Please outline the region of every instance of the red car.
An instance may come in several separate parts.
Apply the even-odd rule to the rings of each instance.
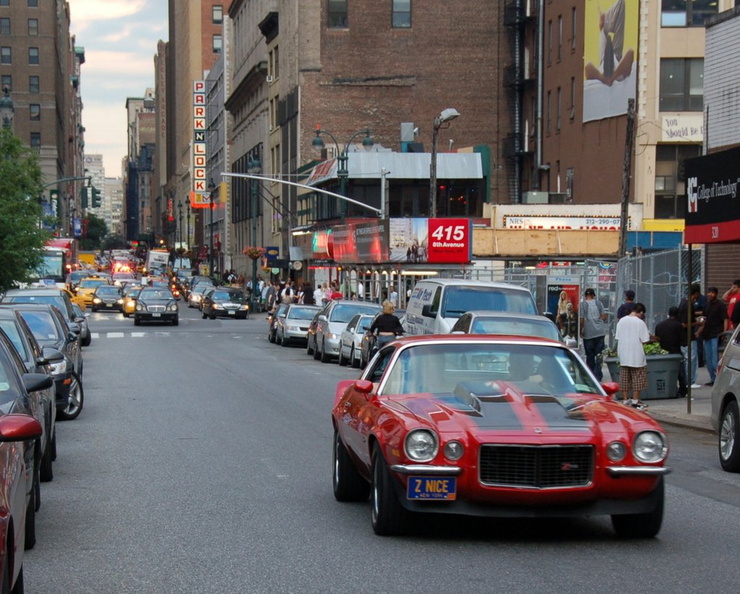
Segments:
[[[332,415],[334,429],[333,484],[335,498],[340,501],[361,501],[371,497],[372,528],[379,536],[404,533],[414,512],[496,517],[554,517],[611,515],[614,530],[623,537],[653,537],[659,532],[663,517],[665,461],[668,453],[667,439],[659,424],[647,414],[611,400],[619,385],[610,382],[600,385],[577,354],[562,343],[543,339],[481,335],[442,335],[403,338],[384,347],[358,380],[342,380],[337,387]]]

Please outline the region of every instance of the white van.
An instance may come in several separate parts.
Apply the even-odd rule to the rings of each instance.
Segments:
[[[412,335],[449,333],[457,320],[463,313],[474,310],[505,311],[515,313],[538,314],[536,304],[530,291],[523,287],[506,283],[451,279],[428,279],[417,282],[408,301],[403,324],[407,334]]]

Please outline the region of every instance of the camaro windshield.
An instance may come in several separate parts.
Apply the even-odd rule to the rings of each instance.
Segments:
[[[388,374],[388,379],[383,390],[384,394],[445,393],[456,393],[462,384],[465,390],[489,395],[502,394],[510,388],[529,394],[542,394],[560,396],[576,393],[602,394],[601,389],[589,375],[580,362],[567,349],[545,346],[503,343],[485,344],[440,343],[415,345],[402,350]]]

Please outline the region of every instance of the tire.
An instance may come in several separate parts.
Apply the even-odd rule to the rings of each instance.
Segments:
[[[206,314],[202,312],[202,319],[207,319],[207,315]]]
[[[37,489],[38,477],[36,472],[34,472],[34,484],[31,491],[31,497],[27,506],[25,521],[25,531],[24,550],[30,550],[36,545],[36,517],[37,506],[41,504],[38,498],[39,490]]]
[[[342,502],[366,501],[370,493],[370,485],[359,473],[354,465],[350,456],[337,431],[335,429],[334,434],[333,461],[333,492],[336,500]]]
[[[372,467],[371,508],[371,524],[376,535],[387,536],[404,534],[408,528],[409,514],[401,505],[393,489],[392,477],[385,461],[377,445],[373,450]]]
[[[340,344],[339,354],[338,356],[338,360],[337,362],[339,366],[346,366],[348,362],[348,360],[344,358],[342,350],[342,345]]]
[[[288,347],[290,342],[288,339],[286,339],[284,332],[283,332],[281,336],[280,343],[282,347]]]
[[[307,355],[313,355],[314,353],[314,348],[311,347],[311,345],[310,334],[309,337],[307,339],[307,350],[306,348]]]
[[[51,440],[48,440],[46,449],[41,457],[40,468],[40,480],[43,482],[49,482],[53,480],[53,449]]]
[[[655,491],[658,500],[654,509],[647,513],[642,514],[612,515],[612,524],[617,535],[623,538],[652,538],[656,536],[660,530],[662,524],[664,508],[664,479],[661,477]]]
[[[356,352],[354,346],[355,345],[353,345],[350,352],[349,365],[353,368],[359,368],[360,364],[359,360],[356,356]]]
[[[58,411],[57,415],[60,420],[73,420],[78,417],[82,410],[84,402],[84,392],[82,384],[77,374],[74,372],[72,384],[70,388],[70,393],[69,400],[66,407],[63,411]]]
[[[318,340],[315,335],[314,338],[314,343],[313,356],[314,360],[319,360],[321,356],[321,354],[319,350],[319,345]]]
[[[134,320],[134,322],[135,326],[139,326],[141,325],[141,321],[140,319],[135,317]]]
[[[325,348],[326,348],[325,340],[322,340],[321,347],[321,351],[320,351],[318,359],[323,363],[328,363],[330,359],[326,352]]]
[[[210,320],[214,320],[216,319],[216,315],[212,312],[208,316]]]
[[[90,346],[92,338],[91,337],[91,333],[88,332],[88,333],[84,340],[81,341],[81,346]]]
[[[722,468],[726,471],[731,472],[740,472],[740,415],[737,401],[732,401],[724,408],[720,421],[720,426],[718,444],[719,457]]]

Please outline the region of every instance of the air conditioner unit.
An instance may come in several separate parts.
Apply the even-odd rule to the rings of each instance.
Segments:
[[[271,83],[274,82],[274,76],[272,75],[267,75],[266,77],[266,81],[267,83]]]

